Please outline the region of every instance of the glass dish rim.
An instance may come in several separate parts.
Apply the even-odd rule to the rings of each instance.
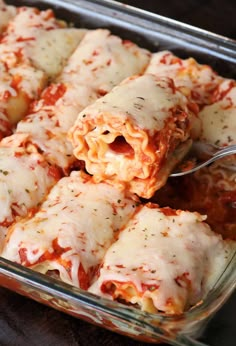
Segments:
[[[126,305],[97,296],[86,291],[66,283],[60,280],[35,271],[32,269],[10,261],[0,256],[0,274],[7,275],[22,280],[23,282],[35,284],[41,288],[45,286],[50,290],[58,290],[58,293],[61,293],[73,299],[78,299],[89,305],[93,305],[92,302],[96,303],[98,308],[105,306],[103,302],[115,307],[119,306],[119,310],[124,311],[122,310],[128,311],[136,319],[135,315],[139,314],[145,318],[150,317],[154,319],[158,318],[161,320],[172,321],[178,319],[178,321],[185,319],[194,319],[194,314],[199,315],[205,309],[211,307],[214,312],[217,308],[215,304],[215,295],[221,297],[224,301],[229,296],[236,286],[236,269],[233,277],[231,278],[231,266],[236,265],[236,250],[235,250],[225,269],[221,274],[216,283],[209,293],[213,290],[213,295],[207,294],[207,298],[202,301],[183,313],[178,315],[168,315],[164,313],[148,313]],[[222,298],[221,286],[227,279],[229,281],[227,290]],[[98,301],[102,303],[98,305]],[[228,279],[232,279],[233,283],[232,282]],[[214,304],[214,307],[211,305]]]
[[[144,20],[152,21],[156,24],[164,27],[165,33],[171,30],[173,37],[179,37],[179,32],[183,37],[185,39],[191,36],[191,41],[195,46],[199,40],[211,45],[211,51],[213,54],[212,49],[219,54],[228,54],[224,57],[232,58],[233,63],[236,61],[236,40],[192,25],[167,17],[138,8],[125,4],[120,1],[108,0],[39,0],[40,2],[54,6],[65,6],[69,9],[75,7],[80,7],[81,10],[92,10],[96,4],[98,12],[102,8],[103,13],[112,11],[116,11],[121,14],[125,14],[129,16],[139,17],[140,20],[144,19]],[[122,18],[114,12],[115,14],[114,19],[122,20]],[[139,22],[139,26],[143,24],[143,22]],[[177,35],[175,33],[176,29],[178,29]],[[26,0],[19,0],[25,3]],[[230,57],[228,55],[230,52]],[[207,47],[209,49],[208,44]]]

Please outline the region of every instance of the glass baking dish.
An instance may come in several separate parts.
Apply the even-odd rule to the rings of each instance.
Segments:
[[[160,343],[164,342],[174,345],[204,345],[196,340],[200,336],[208,321],[223,304],[234,290],[236,282],[236,253],[235,253],[209,293],[201,302],[182,315],[174,316],[146,313],[124,305],[97,297],[84,291],[16,264],[0,258],[0,285],[21,294],[73,316],[144,342]],[[53,8],[57,16],[67,21],[72,22],[75,26],[89,28],[107,28],[122,38],[131,40],[139,45],[152,51],[167,49],[183,58],[192,56],[200,62],[211,65],[217,72],[226,77],[236,78],[236,42],[232,40],[182,23],[116,2],[108,0],[42,0],[38,1],[32,0],[8,0],[8,4],[35,6],[42,8]]]

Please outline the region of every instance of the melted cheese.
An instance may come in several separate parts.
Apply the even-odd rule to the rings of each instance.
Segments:
[[[124,42],[119,37],[111,35],[109,31],[107,30],[98,29],[87,33],[81,43],[80,46],[72,56],[69,61],[64,71],[60,80],[69,80],[73,77],[75,82],[79,84],[85,84],[95,89],[99,94],[104,95],[125,78],[132,75],[142,73],[148,64],[150,57],[150,53],[146,50],[141,48],[130,42]]]
[[[93,293],[111,298],[112,296],[133,304],[139,304],[143,310],[152,311],[162,311],[168,313],[180,313],[200,301],[217,281],[235,249],[235,244],[228,242],[224,242],[220,236],[213,233],[207,224],[203,222],[205,218],[196,213],[166,209],[161,209],[153,205],[142,206],[140,211],[135,215],[120,234],[118,239],[108,250],[106,254],[96,282],[88,290]]]
[[[15,67],[20,61],[29,62],[30,57],[27,53],[30,47],[35,45],[35,40],[45,31],[55,29],[61,26],[57,21],[54,16],[51,10],[43,11],[38,11],[33,8],[26,7],[22,7],[18,9],[17,14],[9,24],[1,40],[0,49],[0,59],[5,63],[8,68]]]
[[[73,149],[71,144],[67,139],[68,130],[73,126],[79,112],[94,101],[100,96],[97,88],[94,84],[97,80],[95,75],[93,78],[84,80],[84,68],[80,69],[79,66],[81,59],[85,59],[86,48],[89,44],[90,53],[95,51],[99,48],[101,55],[109,53],[109,58],[115,60],[110,74],[110,65],[104,65],[104,58],[96,60],[96,65],[103,80],[103,82],[115,84],[131,74],[135,71],[141,72],[147,62],[147,52],[133,45],[123,45],[121,40],[117,37],[111,36],[107,30],[96,30],[98,31],[88,32],[83,41],[77,48],[67,63],[58,79],[58,83],[50,86],[44,92],[39,102],[34,104],[32,111],[27,117],[18,124],[16,131],[17,136],[5,140],[3,145],[7,145],[20,142],[19,137],[22,141],[21,146],[32,144],[42,152],[48,161],[59,166],[66,172],[74,162]],[[130,66],[122,65],[127,55],[131,55],[133,59],[137,60],[134,69],[133,62]],[[66,91],[61,95],[59,90],[63,84]],[[118,49],[123,58],[118,57]],[[96,40],[97,36],[103,39]],[[51,98],[57,101],[48,101]],[[97,67],[100,65],[101,70]],[[48,98],[46,103],[45,98]],[[78,66],[74,64],[77,62]]]
[[[8,68],[11,68],[23,63],[26,64],[31,65],[40,70],[44,71],[49,78],[54,78],[60,73],[68,58],[73,52],[87,31],[82,29],[64,28],[65,24],[56,20],[51,10],[43,11],[38,11],[32,8],[25,7],[21,7],[14,18],[9,24],[6,31],[3,36],[0,46],[0,60],[5,63]]]
[[[7,117],[10,129],[14,125],[26,114],[31,100],[38,98],[41,91],[44,87],[46,82],[46,77],[43,72],[25,64],[22,64],[10,69],[11,70],[6,70],[5,66],[0,62],[0,69],[1,73],[0,80],[0,113],[2,113],[4,117]],[[8,134],[6,131],[2,131],[2,135],[4,136]]]
[[[17,215],[26,216],[30,209],[35,207],[43,200],[51,186],[55,183],[56,179],[50,174],[50,168],[47,164],[42,156],[36,153],[28,155],[23,148],[0,148],[0,225],[8,225],[12,223]]]
[[[165,78],[158,78],[149,74],[129,78],[116,87],[108,94],[83,110],[79,115],[69,135],[74,147],[74,153],[77,158],[85,161],[87,171],[95,177],[96,181],[111,180],[115,183],[123,182],[128,184],[127,188],[145,198],[150,198],[158,187],[158,173],[165,164],[166,159],[176,148],[180,143],[184,142],[190,137],[191,127],[191,122],[194,117],[192,113],[188,108],[188,101],[185,96],[176,90],[172,80]],[[166,176],[162,183],[167,179],[169,171],[166,169]]]
[[[52,78],[56,76],[60,73],[68,58],[73,52],[87,31],[87,30],[80,29],[64,28],[65,25],[56,20],[51,10],[43,11],[38,11],[32,8],[25,7],[21,7],[14,18],[9,24],[6,31],[3,36],[0,46],[0,60],[5,63],[8,68],[15,67],[22,63],[34,66],[38,69],[44,71],[48,77]]]
[[[46,72],[47,76],[54,78],[60,73],[67,62],[67,60],[71,55],[77,47],[85,34],[88,31],[83,29],[67,28],[61,28],[48,31],[44,31],[33,43],[29,48],[25,48],[29,51],[26,53],[30,56],[34,66]]]
[[[34,105],[33,112],[20,122],[19,122],[15,133],[11,138],[7,138],[3,141],[3,145],[8,146],[14,144],[18,146],[32,144],[38,148],[43,153],[47,161],[60,167],[65,171],[68,170],[75,160],[71,143],[67,139],[68,130],[71,128],[75,121],[79,112],[87,105],[97,98],[95,93],[89,87],[71,84],[67,85],[63,85],[65,89],[64,93],[54,104],[52,100],[62,85],[57,83],[56,85],[52,85],[47,89],[43,93],[40,101]],[[46,96],[50,99],[52,104],[48,104],[45,100]]]
[[[108,94],[94,103],[79,114],[77,123],[79,128],[81,122],[86,122],[89,118],[91,121],[95,118],[104,113],[114,117],[118,117],[121,124],[130,119],[136,127],[150,131],[161,130],[165,125],[167,118],[172,115],[171,110],[176,107],[177,103],[181,107],[186,108],[186,98],[174,90],[174,85],[167,78],[157,79],[150,75],[146,75],[138,78],[134,77],[129,78],[122,82],[119,86],[115,88]]]
[[[80,262],[86,273],[91,269],[95,269],[102,259],[106,250],[114,240],[115,234],[118,229],[124,226],[133,214],[135,210],[136,198],[133,196],[128,197],[122,192],[107,184],[94,184],[89,176],[79,172],[73,172],[71,176],[63,179],[54,187],[41,207],[40,210],[33,218],[16,223],[11,229],[3,251],[2,256],[16,262],[25,264],[43,272],[56,269],[60,271],[61,279],[80,287],[80,280],[78,276]],[[60,256],[53,247],[53,241],[56,241],[60,250]],[[20,254],[25,249],[26,258],[22,258]],[[65,268],[69,262],[71,263],[70,268],[66,272]]]
[[[212,101],[211,97],[212,97],[213,92],[221,82],[223,78],[217,75],[217,74],[210,66],[198,64],[193,58],[183,59],[178,58],[168,51],[161,51],[153,54],[149,65],[145,73],[150,73],[159,76],[163,76],[173,78],[176,86],[187,96],[195,102],[201,106],[206,104],[210,104]]]
[[[10,22],[1,42],[0,47],[0,58],[9,68],[14,67],[20,63],[24,62],[25,64],[32,65],[38,69],[44,71],[49,78],[54,78],[60,73],[68,58],[73,52],[87,31],[80,29],[64,28],[61,22],[57,21],[54,17],[52,11],[37,11],[32,8],[24,7],[19,9],[17,14],[14,19]]]
[[[10,134],[11,125],[15,125],[20,120],[24,117],[28,110],[30,101],[37,99],[45,86],[49,78],[54,78],[60,73],[68,58],[73,52],[87,31],[81,29],[63,28],[63,25],[55,19],[51,11],[38,11],[32,8],[26,8],[24,7],[19,9],[17,14],[9,24],[0,44],[0,68],[1,72],[0,79],[0,121],[4,124],[2,125],[1,138]],[[6,116],[9,121],[4,121]]]
[[[12,18],[16,15],[16,7],[14,6],[9,6],[5,5],[5,3],[1,0],[0,1],[0,33],[2,33],[7,26],[7,25]]]
[[[193,58],[182,60],[167,52],[154,54],[150,63],[150,52],[110,34],[107,30],[102,29],[91,31],[65,28],[65,24],[55,19],[52,11],[38,11],[32,8],[7,6],[0,0],[0,137],[9,134],[12,126],[26,114],[30,101],[38,98],[48,79],[57,78],[57,84],[52,84],[32,107],[32,113],[19,123],[15,134],[1,142],[0,153],[0,245],[10,225],[2,254],[4,257],[44,273],[58,271],[63,281],[86,289],[98,267],[104,259],[99,278],[89,290],[94,293],[140,305],[143,310],[154,312],[159,310],[169,313],[180,313],[201,300],[218,279],[230,257],[233,246],[212,232],[199,214],[160,208],[153,205],[143,206],[136,212],[137,198],[126,191],[131,191],[148,198],[165,182],[172,168],[182,157],[187,150],[186,143],[196,119],[189,110],[189,104],[185,96],[202,106],[212,104],[203,108],[200,115],[202,122],[202,139],[224,145],[235,141],[235,85],[218,76],[209,66],[199,65]],[[67,139],[68,130],[74,123],[80,110],[113,89],[111,93],[81,113],[70,135],[77,157],[85,160],[88,171],[94,174],[92,178],[80,172],[75,172],[55,185],[59,177],[58,171],[48,164],[57,164],[66,174],[75,161],[72,151],[72,145]],[[218,177],[211,183],[226,187],[226,191],[235,189],[235,174],[226,175],[225,171],[214,164],[201,176],[209,180],[214,176]],[[145,78],[133,77],[125,81],[118,88],[112,89],[126,77],[144,73],[149,62]],[[156,79],[149,74],[173,78],[176,85],[164,78]],[[119,190],[113,184],[128,190]]]
[[[1,131],[1,138],[9,134],[9,129],[22,119],[27,112],[31,101],[38,98],[47,81],[48,77],[45,72],[40,69],[34,67],[31,62],[32,54],[36,53],[31,50],[37,43],[37,39],[47,32],[60,27],[61,26],[54,17],[52,11],[38,11],[32,8],[22,7],[18,9],[16,15],[8,25],[0,41],[0,68],[1,72],[0,79],[0,105],[1,123],[6,116],[8,119],[8,123],[4,122],[6,129]],[[61,57],[59,60],[65,58]]]
[[[207,142],[221,146],[224,146],[236,143],[236,83],[232,83],[232,81],[226,80],[218,89],[216,97],[216,101],[212,105],[206,106],[202,110],[199,115],[202,123],[202,131],[200,139]]]

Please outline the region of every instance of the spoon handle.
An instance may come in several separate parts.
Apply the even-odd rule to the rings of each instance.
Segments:
[[[182,176],[195,172],[200,169],[208,165],[213,162],[222,158],[229,155],[236,154],[236,145],[231,145],[219,150],[212,154],[212,157],[211,157],[203,162],[202,162],[198,164],[192,168],[188,170],[185,170],[177,172],[173,172],[170,176],[171,177],[177,177]],[[234,165],[230,164],[228,168],[233,169]],[[236,165],[235,163],[235,167],[236,169]]]

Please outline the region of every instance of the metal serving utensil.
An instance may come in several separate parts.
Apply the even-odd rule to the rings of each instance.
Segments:
[[[222,158],[236,153],[236,144],[225,147],[220,147],[216,145],[198,141],[192,143],[192,145],[190,150],[187,155],[181,163],[177,165],[170,177],[177,177],[192,173],[208,165],[213,162]],[[229,169],[236,171],[236,159],[235,163],[224,165]]]

